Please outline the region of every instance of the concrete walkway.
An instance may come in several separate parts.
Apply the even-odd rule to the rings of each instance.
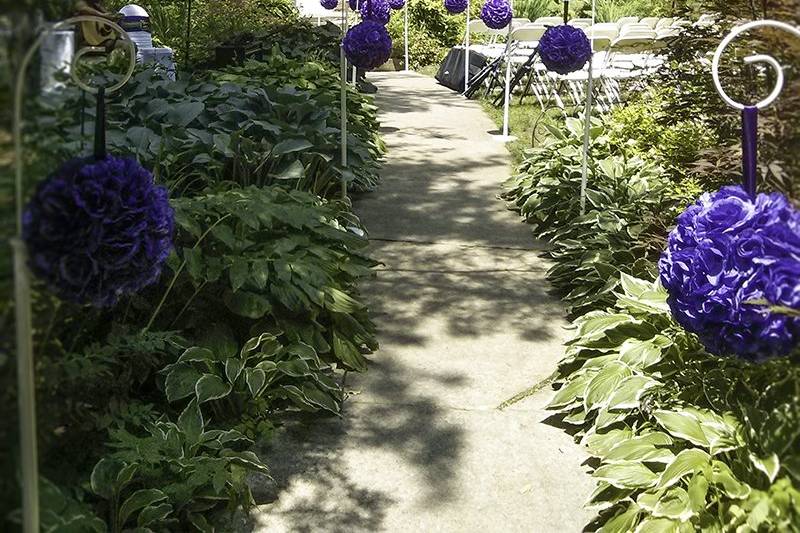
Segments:
[[[501,181],[509,174],[507,150],[488,133],[496,128],[479,107],[435,83],[434,79],[413,74],[388,73],[369,76],[379,87],[377,102],[389,152],[380,189],[358,201],[355,207],[373,238],[372,255],[386,264],[375,279],[362,289],[378,323],[381,346],[367,374],[348,377],[348,387],[357,393],[346,402],[344,418],[283,427],[266,458],[278,483],[275,501],[257,509],[255,530],[297,532],[579,532],[592,515],[582,508],[592,489],[581,448],[564,431],[541,422],[550,415],[543,408],[552,393],[549,388],[500,412],[498,404],[552,374],[561,355],[565,324],[558,300],[548,295],[544,274],[547,266],[534,249],[530,230],[496,198]]]

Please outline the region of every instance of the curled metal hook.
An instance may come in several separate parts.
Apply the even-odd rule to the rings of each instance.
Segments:
[[[770,27],[789,32],[800,39],[800,29],[784,22],[772,20],[759,20],[746,23],[733,29],[722,41],[715,52],[712,63],[712,75],[714,84],[722,99],[730,106],[741,111],[749,106],[737,102],[728,96],[721,84],[719,74],[719,68],[722,55],[729,44],[742,33],[761,27]],[[762,63],[770,65],[776,73],[776,83],[771,93],[763,100],[753,106],[759,109],[763,109],[771,105],[779,96],[783,88],[785,79],[782,66],[774,57],[763,54],[756,54],[744,58],[745,64],[753,64]]]

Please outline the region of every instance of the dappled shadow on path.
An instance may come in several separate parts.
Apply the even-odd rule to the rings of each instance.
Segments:
[[[257,452],[270,466],[274,482],[256,488],[260,504],[273,503],[259,508],[251,515],[250,530],[271,530],[306,532],[370,532],[380,530],[387,508],[396,502],[393,494],[394,476],[402,474],[419,478],[419,504],[424,505],[446,505],[452,496],[452,483],[463,445],[461,427],[448,422],[436,398],[411,392],[412,381],[421,377],[416,369],[413,373],[396,363],[381,359],[370,363],[370,382],[365,388],[352,391],[355,395],[346,401],[342,418],[293,417],[285,420],[275,439]],[[443,388],[461,384],[459,376],[430,376],[426,378],[440,379]],[[388,461],[398,466],[397,472],[376,472],[387,464],[387,455],[393,456]],[[374,486],[375,479],[386,480],[385,486]],[[396,486],[410,483],[397,480]]]

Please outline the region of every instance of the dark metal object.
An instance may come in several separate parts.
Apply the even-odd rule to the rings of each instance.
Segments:
[[[755,197],[757,185],[757,143],[758,137],[757,133],[758,123],[758,108],[754,106],[747,106],[742,111],[742,141],[743,163],[743,188],[751,197]]]
[[[96,100],[95,134],[94,141],[94,156],[96,160],[101,160],[106,158],[106,125],[105,102],[105,88],[101,86],[97,89]]]

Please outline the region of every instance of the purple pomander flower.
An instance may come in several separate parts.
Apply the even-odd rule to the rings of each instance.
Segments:
[[[356,10],[357,10],[360,4],[364,0],[360,0],[362,1],[360,3],[359,0],[348,0],[348,4],[351,10],[355,11]]]
[[[444,0],[444,6],[447,11],[451,14],[458,14],[463,12],[467,9],[468,5],[468,0]]]
[[[780,193],[758,194],[754,200],[740,186],[728,186],[715,193],[706,193],[678,217],[676,228],[669,234],[668,245],[659,262],[660,280],[669,293],[668,301],[674,317],[686,329],[697,334],[709,352],[719,355],[734,354],[749,361],[762,361],[771,357],[787,355],[800,341],[800,318],[769,308],[780,307],[800,310],[800,215]]]
[[[403,8],[405,4],[405,0],[389,0],[389,4],[392,9],[397,10],[401,9]]]
[[[174,216],[165,187],[155,185],[152,174],[133,159],[109,156],[104,159],[74,159],[39,184],[23,215],[23,237],[28,247],[31,270],[63,299],[79,303],[89,303],[97,307],[113,306],[122,295],[133,293],[156,281],[172,247]]]
[[[538,53],[547,69],[563,75],[582,69],[590,59],[592,54],[591,43],[582,29],[567,25],[559,25],[547,29],[539,41]]]
[[[331,10],[336,8],[338,4],[338,0],[320,0],[320,3],[322,7],[326,9]]]
[[[390,58],[392,47],[392,41],[387,30],[384,25],[372,20],[364,20],[349,29],[343,40],[344,53],[349,61],[357,67],[367,70],[371,70],[385,63]]]
[[[377,22],[383,25],[388,24],[391,14],[391,9],[388,0],[362,0],[359,8],[361,15],[363,21],[369,20]]]
[[[480,17],[487,26],[492,29],[501,29],[507,26],[512,21],[512,10],[508,0],[486,0],[481,12]]]

